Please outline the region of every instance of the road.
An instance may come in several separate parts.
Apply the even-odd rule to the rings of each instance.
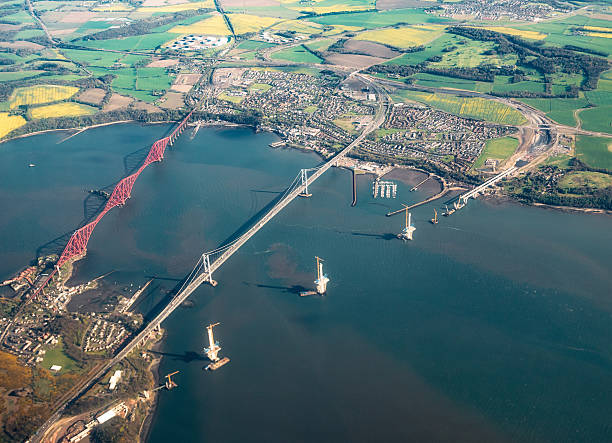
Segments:
[[[60,419],[62,413],[66,406],[88,390],[94,384],[111,368],[132,352],[138,346],[147,339],[149,335],[207,279],[207,274],[202,273],[172,299],[164,309],[124,347],[110,360],[100,366],[95,367],[89,374],[60,399],[51,417],[44,423],[30,440],[32,443],[41,441],[56,421]],[[359,77],[374,88],[379,98],[379,104],[377,112],[372,121],[359,135],[356,139],[309,177],[308,181],[310,185],[355,147],[370,133],[382,125],[386,117],[386,104],[390,100],[385,91],[360,74],[351,74]],[[216,260],[211,265],[211,273],[213,273],[223,265],[233,254],[268,222],[301,193],[303,188],[299,186],[273,207],[266,215],[244,234]]]

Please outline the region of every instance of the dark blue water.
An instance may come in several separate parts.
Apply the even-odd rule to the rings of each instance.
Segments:
[[[359,176],[359,206],[351,208],[351,180],[349,172],[332,168],[312,186],[313,198],[296,200],[260,232],[217,272],[218,288],[202,287],[193,295],[194,308],[177,310],[163,325],[167,331],[161,373],[179,370],[177,390],[162,393],[149,441],[402,441],[569,441],[611,442],[612,378],[612,278],[610,274],[612,236],[609,217],[556,212],[510,204],[472,201],[462,211],[431,226],[432,204],[414,210],[415,240],[407,244],[392,238],[402,227],[403,217],[383,217],[387,210],[437,191],[431,182],[419,193],[409,193],[410,184],[421,180],[416,174],[400,185],[397,201],[371,199],[371,177]],[[275,137],[242,129],[203,129],[193,141],[184,135],[161,164],[153,165],[142,174],[127,205],[108,214],[95,230],[86,259],[79,263],[76,280],[89,278],[114,269],[117,282],[141,284],[151,275],[169,279],[155,283],[168,290],[188,272],[202,250],[214,248],[260,210],[303,168],[320,163],[315,155],[266,147]],[[0,279],[30,260],[39,246],[77,226],[83,215],[84,189],[101,187],[121,177],[126,155],[146,146],[168,128],[125,125],[96,129],[57,145],[60,135],[44,135],[0,145],[0,204],[11,209],[0,217]],[[201,371],[207,361],[193,357],[205,344],[204,325],[221,321],[215,332],[230,363],[214,373]],[[331,279],[327,297],[300,298],[293,291],[294,286],[312,286],[315,254],[323,258]],[[152,296],[138,305],[144,313],[160,299]]]

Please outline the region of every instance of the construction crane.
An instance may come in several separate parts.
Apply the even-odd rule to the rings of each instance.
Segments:
[[[434,218],[430,220],[432,224],[437,224],[438,222],[438,216],[437,211],[434,207]]]
[[[209,347],[204,349],[207,356],[213,363],[219,360],[218,354],[221,349],[218,343],[214,341],[213,328],[221,323],[218,322],[217,323],[211,324],[207,326],[207,330],[209,342]]]
[[[161,385],[154,389],[153,388],[153,392],[157,391],[164,388],[168,390],[172,390],[174,388],[178,386],[172,379],[172,376],[177,374],[181,371],[175,371],[165,376],[166,380],[165,383]]]
[[[405,222],[405,226],[401,233],[400,232],[397,236],[398,238],[404,240],[412,240],[413,238],[413,233],[416,229],[411,223],[411,214],[408,210],[408,206],[404,204],[401,204],[405,207],[406,217]]]

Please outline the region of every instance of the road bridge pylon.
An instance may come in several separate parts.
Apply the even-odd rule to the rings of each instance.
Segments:
[[[306,169],[301,169],[300,176],[301,174],[301,186],[303,187],[303,191],[299,194],[299,196],[304,197],[311,197],[312,195],[308,190],[308,170]]]
[[[217,286],[218,282],[212,279],[212,274],[210,262],[210,254],[205,253],[202,256],[204,270],[204,274],[206,278],[205,281],[209,283],[213,287]]]

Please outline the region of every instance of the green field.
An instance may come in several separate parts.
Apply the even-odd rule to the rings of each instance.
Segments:
[[[130,50],[154,50],[159,48],[165,43],[177,37],[175,36],[177,35],[163,32],[161,33],[155,33],[138,36],[134,36],[116,39],[102,40],[93,40],[77,41],[76,44],[86,47],[104,49],[129,51]]]
[[[427,104],[435,108],[457,115],[489,121],[502,124],[516,125],[520,125],[526,122],[525,118],[516,110],[505,104],[495,101],[477,97],[460,97],[450,94],[436,94],[414,91],[402,91],[393,99],[407,99],[416,101]]]
[[[610,22],[605,20],[597,19],[580,15],[573,16],[557,20],[547,21],[535,24],[529,25],[529,30],[537,31],[549,34],[543,41],[547,44],[560,46],[567,45],[573,45],[588,49],[598,50],[608,54],[612,54],[612,46],[609,38],[594,37],[585,35],[574,35],[572,29],[578,26],[591,26],[610,27]]]
[[[518,145],[518,140],[511,137],[503,137],[497,139],[487,140],[485,147],[474,163],[472,168],[477,169],[483,167],[486,160],[490,158],[503,161],[510,157],[515,151]]]
[[[448,21],[448,19],[438,17],[434,15],[428,14],[421,10],[417,9],[399,9],[393,10],[374,12],[359,12],[346,14],[330,15],[312,18],[310,21],[328,25],[339,25],[363,27],[368,29],[385,26],[389,26],[401,23],[409,24],[432,23],[440,23]]]
[[[58,343],[52,348],[47,351],[41,363],[41,366],[46,369],[49,370],[52,365],[63,366],[59,373],[63,373],[77,369],[78,369],[76,362],[66,355],[63,350],[63,345],[61,337]]]
[[[10,72],[0,72],[0,82],[18,80],[22,79],[35,77],[45,72],[40,70],[22,70],[24,71]]]
[[[236,47],[236,49],[245,50],[256,50],[263,49],[271,47],[276,46],[275,44],[261,41],[251,40],[246,40],[239,43]]]
[[[575,110],[584,108],[588,103],[587,99],[579,98],[574,99],[556,98],[552,99],[546,98],[541,99],[519,99],[523,102],[546,113],[546,115],[558,123],[570,126],[576,126],[577,123],[574,117],[574,112]]]
[[[573,188],[587,187],[600,189],[612,186],[612,176],[607,174],[597,172],[577,171],[573,171],[562,177],[558,184],[561,189],[569,190]]]
[[[602,106],[586,109],[580,112],[579,118],[582,120],[582,128],[586,130],[598,132],[612,133],[612,104],[607,106]]]
[[[590,167],[612,171],[612,138],[597,137],[580,135],[576,137],[576,157]]]
[[[313,54],[306,49],[302,44],[298,46],[278,51],[273,53],[271,57],[272,59],[283,60],[300,63],[321,63],[323,60]]]

